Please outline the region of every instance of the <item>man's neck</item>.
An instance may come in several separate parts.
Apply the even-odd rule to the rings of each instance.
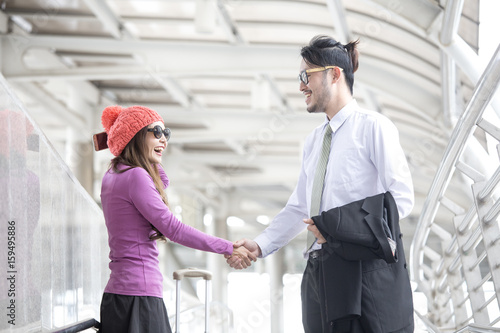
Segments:
[[[343,98],[341,98],[337,99],[335,103],[328,109],[325,112],[327,116],[328,119],[330,120],[343,108],[349,103],[353,100],[353,97],[350,95]]]

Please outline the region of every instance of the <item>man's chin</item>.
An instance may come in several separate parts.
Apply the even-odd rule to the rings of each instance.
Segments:
[[[305,109],[309,112],[307,113],[316,113],[320,112],[317,107],[313,106],[309,107],[308,107]]]

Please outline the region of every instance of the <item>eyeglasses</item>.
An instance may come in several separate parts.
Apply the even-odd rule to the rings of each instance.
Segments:
[[[159,125],[157,125],[152,128],[148,128],[147,131],[149,132],[153,132],[155,138],[160,139],[162,139],[161,138],[163,134],[168,142],[169,140],[171,135],[171,131],[169,128],[161,129],[163,128]]]
[[[325,67],[320,67],[309,69],[308,69],[301,71],[299,75],[298,74],[299,83],[301,82],[305,84],[306,86],[309,82],[309,78],[308,74],[316,72],[319,72],[324,71],[330,69],[339,68],[340,71],[344,70],[343,69],[337,66],[323,66]]]

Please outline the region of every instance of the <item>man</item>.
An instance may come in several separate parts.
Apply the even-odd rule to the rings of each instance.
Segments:
[[[391,121],[381,114],[360,108],[352,95],[354,78],[353,74],[358,68],[357,40],[344,45],[327,36],[316,36],[301,50],[300,81],[300,91],[304,94],[308,113],[325,113],[325,121],[306,138],[298,183],[286,205],[267,228],[253,240],[243,239],[236,244],[244,246],[257,256],[264,257],[280,249],[306,228],[313,236],[313,246],[307,246],[303,256],[308,260],[302,283],[302,319],[305,333],[339,332],[413,332],[413,310],[408,277],[401,240],[397,240],[396,257],[399,252],[399,264],[389,264],[382,259],[358,260],[346,260],[335,253],[338,245],[335,238],[320,230],[312,218],[319,218],[320,213],[380,194],[386,193],[395,204],[396,218],[408,216],[413,206],[413,187],[406,159],[399,142],[398,131]],[[344,306],[342,299],[337,296],[341,284],[339,280],[347,281],[348,289],[354,271],[359,272],[360,296],[354,311],[343,317],[332,317],[331,309],[327,305],[336,304],[340,309]],[[391,296],[402,291],[390,289],[394,283],[401,287],[408,304],[391,304]],[[230,267],[241,268],[239,258],[227,258]],[[344,266],[357,265],[355,270],[344,270]],[[372,271],[380,275],[371,275]]]

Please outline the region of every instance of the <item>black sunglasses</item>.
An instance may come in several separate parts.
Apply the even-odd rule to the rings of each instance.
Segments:
[[[171,131],[169,128],[161,129],[163,128],[159,125],[157,125],[152,128],[148,128],[147,131],[149,132],[153,132],[155,138],[160,139],[162,139],[161,138],[163,134],[168,142],[169,140],[171,135]]]

